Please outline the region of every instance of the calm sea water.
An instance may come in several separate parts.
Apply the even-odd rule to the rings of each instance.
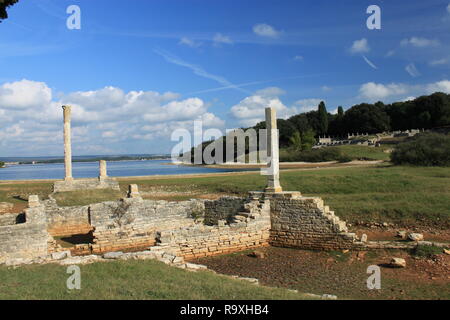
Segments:
[[[200,167],[195,167],[175,165],[168,164],[171,160],[149,160],[147,161],[112,161],[107,163],[108,175],[112,177],[137,176],[158,175],[191,174],[222,172],[243,171],[241,170],[219,169]],[[15,165],[4,168],[0,168],[0,180],[23,180],[46,179],[64,179],[64,163],[56,164]],[[74,178],[91,178],[98,177],[99,173],[99,166],[98,162],[73,162],[73,174]]]

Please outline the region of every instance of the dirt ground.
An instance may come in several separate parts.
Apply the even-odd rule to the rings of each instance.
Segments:
[[[211,269],[219,273],[244,277],[258,278],[262,285],[295,289],[301,292],[320,294],[330,294],[337,295],[339,299],[450,299],[450,255],[441,254],[426,258],[415,257],[404,251],[337,252],[321,252],[269,247],[257,250],[264,253],[265,258],[256,258],[252,256],[250,251],[221,256],[198,259],[194,262],[206,265]],[[368,277],[367,268],[371,265],[378,265],[381,269],[381,290],[368,290],[366,282]],[[392,257],[406,258],[407,268],[391,268],[386,266]]]
[[[424,240],[427,241],[447,243],[450,243],[450,231],[447,229],[436,229],[424,226],[419,226],[404,228],[396,226],[385,228],[380,228],[354,227],[350,228],[350,231],[356,233],[360,238],[362,234],[366,234],[368,236],[368,240],[373,241],[385,241],[402,240],[396,236],[398,231],[406,231],[408,235],[408,233],[420,233],[424,235]]]

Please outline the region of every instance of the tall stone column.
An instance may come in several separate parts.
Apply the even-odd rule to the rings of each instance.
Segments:
[[[276,112],[275,108],[266,108],[265,111],[266,122],[267,136],[267,145],[268,167],[268,183],[265,192],[283,192],[279,181],[279,142],[277,126],[277,121]]]
[[[100,160],[99,163],[99,178],[102,179],[107,178],[107,165],[105,160]]]
[[[73,180],[72,173],[72,161],[71,138],[71,106],[62,106],[64,115],[64,144],[65,166],[65,181],[71,181]]]

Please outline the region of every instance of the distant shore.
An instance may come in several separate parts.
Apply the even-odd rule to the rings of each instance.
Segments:
[[[353,161],[346,163],[329,162],[315,163],[281,163],[280,168],[284,171],[313,170],[324,170],[338,168],[369,167],[378,165],[383,163],[383,161]],[[220,176],[242,175],[255,174],[255,170],[249,171],[222,172],[202,173],[177,174],[167,175],[157,175],[135,176],[112,177],[120,181],[152,180],[186,178],[196,178]],[[39,183],[52,183],[61,179],[32,179],[30,180],[0,180],[0,184],[16,184]],[[242,169],[256,169],[259,167],[242,167]],[[228,164],[221,168],[231,168]],[[95,178],[82,178],[85,179],[97,179]],[[232,167],[235,169],[241,169],[241,168]]]
[[[291,169],[312,168],[335,167],[343,167],[359,165],[367,165],[378,164],[383,162],[382,160],[364,161],[355,160],[350,162],[342,163],[336,161],[320,162],[279,162],[280,169]],[[166,163],[169,165],[197,166],[208,168],[225,169],[258,169],[267,167],[266,163],[253,164],[245,163],[226,163],[222,164],[202,165],[198,165],[190,163],[178,162]]]

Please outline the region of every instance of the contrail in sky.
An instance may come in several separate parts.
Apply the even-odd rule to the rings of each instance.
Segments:
[[[172,54],[166,51],[159,49],[154,49],[155,53],[163,57],[167,62],[184,67],[188,68],[195,74],[202,77],[213,80],[224,86],[243,92],[247,94],[252,94],[249,91],[242,89],[238,86],[235,85],[223,77],[209,73],[199,66],[186,62]]]
[[[231,86],[225,86],[214,88],[197,91],[193,92],[187,93],[187,95],[205,93],[219,91],[230,89],[238,87],[238,88],[255,85],[273,82],[276,81],[294,79],[310,77],[322,75],[325,75],[323,74],[313,74],[311,75],[302,75],[289,77],[279,78],[267,80],[256,81],[238,84]]]
[[[375,69],[379,69],[364,55],[362,55],[363,58],[366,62],[370,66]]]

